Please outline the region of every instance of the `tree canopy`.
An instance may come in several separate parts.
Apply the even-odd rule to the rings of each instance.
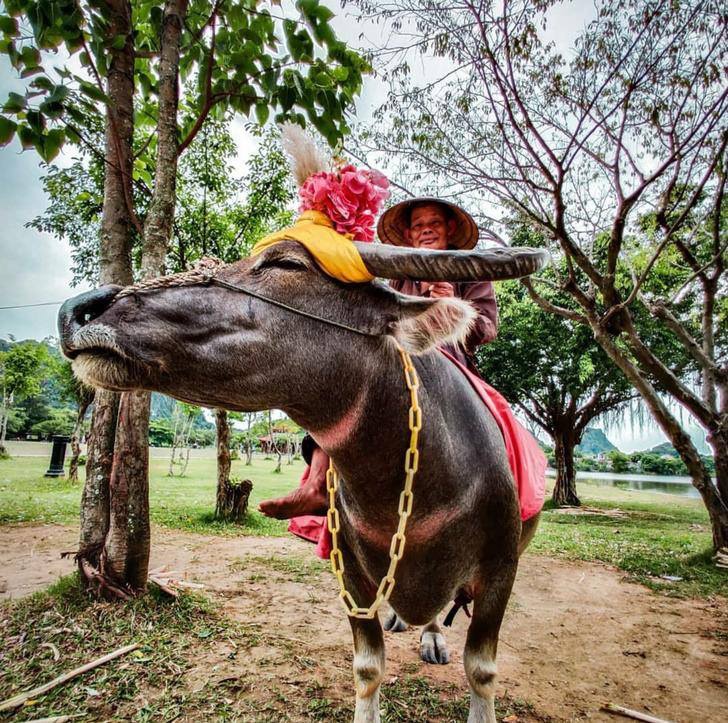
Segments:
[[[264,124],[273,112],[277,121],[288,119],[301,123],[310,122],[333,145],[348,129],[344,114],[360,88],[367,63],[336,37],[329,22],[334,13],[316,0],[300,0],[296,4],[298,15],[285,16],[278,2],[185,0],[180,9],[183,15],[179,68],[180,78],[194,83],[196,92],[182,100],[179,119],[180,152],[186,150],[210,115],[220,120],[231,109]],[[112,52],[121,50],[129,40],[124,33],[114,34],[114,12],[132,13],[135,86],[140,90],[134,125],[147,129],[146,144],[133,163],[135,179],[144,178],[154,165],[159,104],[160,58],[165,3],[157,0],[135,0],[127,4],[86,2],[71,0],[5,0],[6,15],[0,16],[1,50],[27,84],[25,93],[9,93],[0,118],[0,143],[7,144],[16,134],[24,148],[34,148],[45,161],[52,161],[67,140],[86,144],[87,115],[97,116],[109,97],[102,81],[109,73]],[[58,64],[58,51],[69,60]]]
[[[0,453],[5,454],[4,446],[9,419],[14,407],[22,398],[39,394],[46,369],[51,362],[47,347],[44,342],[25,341],[13,343],[4,351],[0,351]]]
[[[497,234],[514,214],[527,219],[564,263],[555,283],[573,302],[572,307],[552,303],[537,284],[527,282],[531,295],[544,309],[585,326],[633,385],[686,464],[710,514],[716,548],[728,544],[728,428],[724,424],[728,394],[728,347],[725,333],[726,207],[725,197],[728,136],[724,120],[728,102],[723,59],[728,33],[722,4],[715,0],[664,3],[659,0],[599,0],[593,20],[573,39],[571,51],[563,53],[545,37],[555,2],[522,0],[504,3],[455,0],[444,7],[422,0],[393,0],[377,4],[362,0],[358,3],[388,25],[388,46],[374,56],[387,64],[392,90],[375,123],[362,137],[362,148],[381,152],[404,182],[470,204]],[[716,464],[717,490],[692,441],[663,395],[683,407],[706,431]],[[673,338],[672,345],[652,346],[636,319],[645,308]],[[691,357],[699,383],[674,372],[669,346]],[[422,83],[413,82],[408,67],[423,60],[442,70]]]
[[[278,135],[272,128],[261,133],[252,125],[250,131],[259,135],[259,149],[248,159],[246,174],[236,179],[232,164],[236,149],[230,130],[230,121],[209,119],[180,162],[177,175],[177,209],[167,261],[167,269],[181,272],[203,256],[215,256],[229,262],[246,256],[256,241],[266,234],[285,225],[290,219],[288,208],[293,197],[293,189],[287,164],[278,143]],[[51,165],[42,180],[49,202],[45,211],[27,225],[66,241],[71,247],[74,284],[84,280],[94,284],[99,283],[99,248],[104,189],[103,160],[81,148],[75,161],[67,168]],[[132,257],[136,275],[140,272],[142,238],[135,234]],[[150,194],[139,191],[136,195],[137,208],[146,209]],[[137,133],[136,145],[143,143]]]

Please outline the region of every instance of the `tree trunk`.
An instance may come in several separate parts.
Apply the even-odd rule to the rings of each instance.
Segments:
[[[107,573],[134,594],[146,587],[150,546],[148,486],[148,438],[150,394],[146,392],[131,392],[122,394],[111,484],[112,495],[111,522],[105,552]],[[142,263],[142,275],[144,279],[163,274],[174,217],[175,195],[175,181],[177,170],[177,122],[180,39],[186,10],[186,0],[169,0],[165,3],[159,65],[159,101],[157,133],[157,160],[154,189],[144,228]]]
[[[122,49],[111,49],[106,91],[110,101],[106,109],[104,200],[103,204],[99,258],[101,284],[129,285],[133,281],[131,251],[133,243],[132,174],[133,105],[134,91],[134,52],[131,22],[131,6],[129,0],[109,0],[109,38],[124,36],[126,41]],[[101,571],[101,556],[109,526],[110,481],[119,399],[119,395],[100,389],[96,394],[89,436],[85,483],[81,501],[79,550],[77,556],[82,580],[90,584],[92,574]]]
[[[133,143],[134,51],[131,21],[131,6],[129,0],[110,0],[107,4],[109,8],[109,37],[126,36],[125,46],[119,50],[110,50],[111,58],[108,72],[106,92],[110,100],[106,110],[104,196],[103,201],[99,258],[100,284],[130,285],[133,281],[131,254],[134,241],[132,190]]]
[[[184,477],[186,475],[186,471],[188,467],[190,456],[190,438],[194,424],[195,416],[191,414],[187,419],[184,428],[183,442],[184,446],[184,457],[182,460],[182,467],[180,476]]]
[[[76,421],[70,442],[72,454],[69,465],[69,481],[78,482],[78,472],[80,453],[81,453],[80,440],[83,424],[88,408],[93,400],[93,395],[84,394],[83,398],[79,401]]]
[[[282,459],[282,451],[274,439],[274,434],[272,424],[272,415],[270,410],[268,410],[268,430],[270,442],[270,450],[275,452],[277,456],[277,464],[274,473],[281,473]]]
[[[189,462],[190,454],[189,440],[187,440],[187,445],[184,452],[184,458],[180,457],[182,466],[181,471],[179,476],[183,478],[186,474],[186,471],[188,467]]]
[[[77,559],[82,580],[90,584],[84,562],[96,571],[101,570],[101,556],[109,526],[110,504],[109,482],[113,463],[114,444],[119,403],[119,395],[99,388],[96,393],[87,450],[86,477],[81,499],[80,520],[80,538]]]
[[[556,462],[557,474],[552,499],[556,506],[579,506],[580,502],[576,490],[576,477],[574,461],[574,450],[576,443],[572,428],[562,428],[555,433],[554,438],[555,447],[554,451]]]
[[[178,83],[181,35],[187,10],[187,0],[166,0],[164,10],[159,65],[159,101],[157,131],[158,141],[154,188],[144,227],[144,253],[142,262],[145,278],[163,274],[168,247],[172,235],[176,196],[176,180],[178,160],[178,126],[177,117],[179,97]]]
[[[0,457],[7,456],[7,451],[5,446],[6,438],[8,417],[9,415],[9,404],[3,401],[2,417],[0,420]]]
[[[243,522],[246,514],[249,498],[253,485],[250,480],[243,480],[238,482],[226,481],[222,489],[218,491],[218,495],[217,506],[215,515],[216,519],[235,522]]]
[[[172,417],[173,421],[172,440],[171,453],[168,470],[168,477],[174,477],[174,467],[176,460],[176,455],[178,443],[178,427],[180,422],[177,405],[174,406]]]
[[[171,477],[176,476],[183,477],[186,471],[189,458],[189,437],[194,418],[188,418],[180,404],[175,404],[172,417],[174,422],[173,431],[173,436],[168,474]]]
[[[712,525],[714,549],[728,548],[728,431],[714,433],[708,436],[708,441],[714,452],[713,456],[716,468],[716,486],[709,485],[710,494],[702,496],[708,510]]]
[[[245,465],[248,466],[252,465],[253,445],[251,435],[251,429],[253,418],[253,413],[249,413],[246,415],[247,423],[247,427],[244,444],[244,449],[246,457]]]
[[[227,508],[227,497],[230,484],[231,457],[230,452],[230,429],[227,411],[222,409],[216,409],[215,412],[217,447],[217,483],[216,506],[215,516],[218,518],[224,517],[224,513]]]
[[[694,486],[700,493],[709,515],[712,531],[714,550],[728,545],[728,440],[725,433],[721,434],[713,431],[708,435],[709,444],[713,447],[718,487],[713,482],[691,439],[665,405],[652,385],[635,365],[630,362],[608,334],[601,327],[597,317],[590,319],[590,325],[597,341],[635,387],[645,401],[653,416],[678,453],[688,470]]]
[[[658,418],[661,427],[688,468],[693,484],[700,493],[708,513],[711,525],[714,550],[728,546],[728,479],[728,441],[725,434],[708,435],[708,440],[713,448],[716,468],[716,484],[712,479],[689,436],[680,428],[680,433],[670,434]]]
[[[150,544],[148,485],[148,431],[149,409],[151,396],[149,392],[122,393],[119,409],[116,440],[110,486],[111,499],[109,531],[106,542],[103,572],[117,585],[133,594],[146,589]]]

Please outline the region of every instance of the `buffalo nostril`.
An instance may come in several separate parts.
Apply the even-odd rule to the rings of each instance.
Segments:
[[[107,285],[79,295],[66,302],[63,307],[70,318],[81,325],[85,324],[102,314],[110,305],[122,287],[114,285]]]
[[[63,304],[59,312],[58,319],[59,335],[63,352],[68,356],[72,356],[74,352],[72,341],[74,333],[88,323],[102,314],[110,305],[122,287],[115,285],[108,285],[79,295],[68,300]]]

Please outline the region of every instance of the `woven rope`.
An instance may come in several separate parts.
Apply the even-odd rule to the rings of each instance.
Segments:
[[[188,271],[168,276],[155,277],[141,281],[131,286],[126,287],[117,294],[114,301],[137,293],[142,293],[164,288],[178,287],[203,283],[207,282],[214,273],[226,264],[218,258],[206,257],[197,262],[193,268]]]
[[[125,288],[117,294],[112,303],[136,293],[144,293],[157,289],[198,285],[213,285],[245,294],[304,317],[309,318],[339,328],[365,336],[381,336],[380,332],[367,329],[362,329],[303,310],[250,289],[216,278],[215,274],[218,269],[227,265],[219,259],[209,257],[200,260],[192,270],[170,276],[151,278]]]

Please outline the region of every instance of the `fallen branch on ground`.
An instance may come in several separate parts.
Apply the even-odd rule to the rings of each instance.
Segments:
[[[0,712],[12,709],[21,706],[27,701],[33,698],[44,694],[54,688],[86,672],[139,648],[139,644],[135,643],[118,649],[102,657],[92,661],[80,667],[63,674],[43,685],[23,693],[17,695],[0,703]]]
[[[670,723],[670,721],[652,716],[648,714],[643,713],[609,703],[607,703],[602,706],[601,710],[607,712],[645,722],[646,723]]]
[[[149,572],[148,577],[149,582],[156,584],[161,590],[172,597],[176,598],[181,590],[198,589],[203,589],[204,585],[187,581],[178,579],[172,576],[181,574],[180,571],[166,571],[166,566],[162,566]]]
[[[74,718],[81,717],[78,715],[63,715],[59,716],[46,717],[39,719],[35,719],[23,721],[19,721],[16,723],[66,723]]]

